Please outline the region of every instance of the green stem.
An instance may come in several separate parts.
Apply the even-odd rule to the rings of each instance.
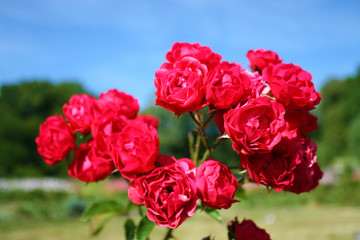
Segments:
[[[169,239],[173,238],[172,233],[173,229],[171,229],[169,228],[166,235],[165,236],[164,240],[169,240]]]
[[[199,135],[197,135],[196,143],[195,144],[195,148],[193,156],[193,159],[192,159],[194,162],[196,167],[197,165],[197,164],[199,153],[200,148],[201,136]]]

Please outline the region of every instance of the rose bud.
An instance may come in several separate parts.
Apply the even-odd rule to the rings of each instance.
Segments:
[[[268,50],[265,51],[263,48],[259,48],[261,49],[253,50],[249,50],[246,56],[248,59],[250,63],[250,67],[252,71],[257,71],[261,73],[262,72],[264,68],[268,67],[270,65],[275,65],[282,62],[282,61],[276,52]]]
[[[72,177],[85,182],[94,182],[99,181],[104,179],[111,174],[114,169],[114,165],[112,160],[109,156],[103,155],[101,153],[96,147],[95,142],[90,138],[89,142],[81,144],[75,151],[74,159],[73,162],[69,165],[68,174]]]
[[[103,113],[104,112],[109,111],[113,111],[120,115],[123,115],[130,119],[135,118],[138,112],[140,107],[137,99],[130,95],[124,92],[121,92],[115,89],[111,89],[113,90],[109,90],[105,93],[100,94],[99,101],[102,106]]]
[[[263,74],[264,79],[270,84],[270,87],[273,94],[282,104],[289,109],[293,109],[312,110],[319,103],[321,99],[321,95],[315,90],[311,75],[309,72],[305,71],[298,66],[293,64],[280,63],[274,66],[270,66],[264,69]]]
[[[269,235],[265,230],[258,227],[256,225],[253,221],[244,219],[239,225],[237,218],[236,218],[228,224],[229,234],[229,239],[234,240],[271,240]]]
[[[111,137],[111,152],[115,166],[119,170],[123,177],[130,179],[135,179],[138,173],[145,173],[150,171],[155,168],[155,162],[159,155],[159,139],[156,129],[141,121],[133,121],[132,123],[124,127],[121,132],[113,133]]]
[[[196,182],[198,195],[205,205],[212,208],[219,209],[223,208],[226,209],[230,207],[232,203],[237,202],[234,198],[234,196],[238,186],[238,182],[227,166],[217,161],[211,160],[207,160],[197,168]]]
[[[174,229],[178,227],[185,220],[193,215],[196,209],[198,198],[196,194],[195,172],[196,170],[194,163],[189,159],[181,159],[172,164],[156,168],[149,173],[136,178],[130,185],[128,190],[128,194],[131,201],[136,204],[144,204],[147,208],[147,216],[149,220],[154,221],[157,225]]]
[[[41,124],[39,128],[39,136],[34,140],[37,144],[37,149],[39,153],[47,164],[53,165],[59,162],[66,157],[67,157],[71,150],[75,148],[75,137],[72,129],[61,116],[56,115],[47,118],[44,123]]]
[[[78,131],[84,134],[88,134],[90,132],[90,128],[92,123],[101,113],[101,109],[96,99],[93,97],[86,94],[82,94],[80,95],[73,95],[69,100],[69,102],[63,105],[63,113],[67,120],[76,132]]]
[[[259,97],[254,99],[250,99],[245,105],[239,105],[235,108],[230,110],[224,115],[225,129],[231,140],[232,144],[234,150],[246,155],[269,152],[281,139],[281,134],[285,127],[285,122],[284,118],[285,110],[283,105],[266,97]]]

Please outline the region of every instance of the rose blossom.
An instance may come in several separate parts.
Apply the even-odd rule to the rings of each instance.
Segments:
[[[189,159],[180,159],[173,164],[155,168],[149,173],[136,178],[130,185],[128,192],[130,200],[136,204],[144,204],[147,208],[147,216],[149,220],[156,222],[156,225],[168,227],[172,229],[176,228],[187,218],[191,217],[194,213],[196,209],[198,198],[196,194],[195,172],[196,170],[194,163]]]
[[[289,188],[293,183],[294,179],[294,171],[297,165],[303,161],[302,146],[300,142],[295,140],[290,140],[284,137],[281,142],[275,146],[271,152],[263,154],[257,154],[249,156],[240,155],[240,162],[242,166],[248,170],[249,175],[251,179],[259,184],[260,183],[273,188],[277,191],[281,191],[285,188]]]
[[[242,240],[271,240],[269,235],[265,230],[258,227],[256,225],[253,221],[245,219],[239,224],[237,218],[236,218],[228,224],[229,234],[229,239]]]
[[[237,189],[238,185],[237,179],[236,179],[227,166],[217,161],[211,160],[207,160],[197,168],[196,182],[198,195],[205,205],[212,208],[219,209],[223,208],[226,209],[230,207],[232,203],[237,202],[234,198],[235,193]]]
[[[137,116],[136,120],[139,120],[144,122],[148,124],[149,125],[150,125],[156,129],[158,129],[159,123],[160,123],[159,119],[153,116],[149,115],[140,115],[138,116]]]
[[[246,56],[249,60],[250,64],[250,67],[252,71],[258,71],[261,73],[263,69],[272,64],[276,65],[282,61],[276,52],[268,50],[265,51],[263,48],[259,48],[261,49],[253,50],[249,50]]]
[[[100,154],[96,147],[95,143],[92,139],[85,143],[81,144],[75,151],[74,158],[73,162],[69,165],[68,174],[72,177],[85,182],[93,182],[105,179],[105,178],[111,174],[114,169],[114,165],[111,158],[108,156]]]
[[[263,74],[264,79],[270,84],[271,91],[276,98],[289,109],[294,109],[311,110],[315,108],[315,105],[319,104],[321,97],[319,93],[315,91],[314,85],[312,81],[312,77],[310,73],[302,69],[298,65],[281,63],[274,66],[270,66],[264,69]]]
[[[305,138],[302,143],[303,147],[303,156],[304,160],[298,165],[296,167],[294,171],[294,178],[293,185],[285,190],[299,194],[303,192],[308,192],[313,189],[319,184],[319,180],[321,179],[323,174],[316,160],[317,158],[316,154],[317,148],[316,143],[312,142],[310,138]]]
[[[205,77],[207,73],[207,67],[198,60],[192,57],[184,57],[173,65],[165,62],[155,73],[156,79],[153,81],[157,90],[155,94],[157,96],[155,104],[161,106],[170,111],[172,111],[177,115],[190,111],[194,111],[199,110],[206,106],[207,104],[205,100],[205,90],[204,86],[205,82]]]
[[[72,129],[61,116],[55,115],[57,116],[51,116],[46,119],[45,122],[40,125],[39,130],[39,136],[34,140],[37,144],[37,149],[39,153],[47,164],[53,165],[59,162],[67,156],[71,150],[75,148],[75,137]]]
[[[301,110],[294,110],[290,109],[286,111],[285,116],[286,128],[282,134],[282,136],[284,136],[288,138],[303,138],[303,134],[304,135],[311,132],[316,130],[318,128],[317,119],[318,119],[316,116],[312,115],[307,111]]]
[[[266,97],[259,97],[254,99],[250,99],[245,105],[239,105],[235,108],[230,110],[224,115],[225,129],[232,142],[233,149],[243,154],[251,154],[269,152],[281,139],[281,133],[285,127],[285,122],[284,118],[285,110],[281,104]]]
[[[101,109],[97,101],[94,97],[84,94],[79,95],[75,94],[69,100],[69,102],[63,105],[63,113],[67,120],[71,125],[75,131],[83,132],[83,134],[87,134],[90,132],[90,128],[92,123],[100,113]]]
[[[101,103],[103,112],[106,111],[113,111],[120,115],[123,115],[130,119],[135,118],[138,112],[140,107],[137,99],[128,94],[124,92],[121,92],[115,89],[111,89],[113,90],[109,90],[105,93],[100,94],[99,101]]]
[[[130,179],[134,179],[138,173],[145,173],[155,168],[155,162],[159,154],[159,140],[157,132],[153,127],[141,121],[133,121],[132,123],[125,126],[120,132],[111,134],[111,152],[116,168],[119,170],[123,177]]]
[[[210,70],[217,66],[220,63],[221,59],[221,55],[214,53],[210,48],[206,46],[202,46],[198,43],[191,44],[189,43],[174,43],[171,49],[171,51],[166,54],[166,58],[169,62],[173,64],[181,60],[182,58],[187,57],[192,57],[198,60],[203,64],[205,64],[208,70]]]
[[[216,67],[213,71],[209,72],[207,79],[206,100],[216,108],[221,109],[227,109],[236,105],[250,97],[251,91],[250,87],[252,75],[250,74],[237,63],[229,63],[224,61]]]

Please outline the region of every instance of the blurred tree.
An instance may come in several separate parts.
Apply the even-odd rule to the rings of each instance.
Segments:
[[[57,85],[41,80],[34,80],[30,82],[24,82],[17,85],[2,85],[0,92],[0,163],[0,176],[26,177],[48,175],[46,176],[61,175],[66,175],[66,163],[61,163],[56,166],[47,166],[37,152],[35,138],[38,136],[39,126],[49,116],[62,113],[62,105],[68,101],[71,95],[85,92],[80,84],[68,82]]]

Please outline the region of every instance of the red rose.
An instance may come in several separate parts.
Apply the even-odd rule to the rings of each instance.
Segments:
[[[259,48],[261,49],[253,50],[249,50],[246,56],[248,59],[250,63],[250,67],[252,71],[258,71],[261,73],[263,69],[267,67],[272,64],[275,65],[282,62],[282,61],[276,52],[268,50],[265,51],[263,48]]]
[[[312,115],[307,111],[299,110],[294,110],[288,109],[285,114],[286,128],[282,134],[282,136],[284,136],[288,138],[303,138],[303,134],[304,135],[313,131],[317,129],[318,128],[317,119],[318,119],[316,116]]]
[[[124,92],[121,92],[115,89],[111,89],[113,90],[109,90],[105,93],[100,94],[99,101],[102,105],[102,108],[103,112],[108,111],[113,111],[120,115],[123,115],[130,119],[135,118],[138,112],[140,107],[137,99],[129,95]]]
[[[100,113],[101,109],[97,102],[95,98],[86,94],[79,95],[73,95],[69,100],[69,102],[63,105],[63,113],[67,120],[71,125],[75,131],[83,132],[82,133],[87,135],[90,131],[90,127],[92,123]]]
[[[236,217],[235,220],[230,222],[228,225],[229,233],[229,239],[242,240],[271,240],[269,235],[265,230],[258,227],[256,225],[253,221],[244,219],[239,225],[238,221]]]
[[[123,177],[130,179],[134,179],[138,173],[145,173],[150,171],[155,168],[155,162],[159,155],[159,140],[157,132],[152,126],[148,126],[146,123],[139,121],[132,121],[129,125],[125,126],[120,132],[112,134],[111,145],[112,156],[116,167],[119,170]]]
[[[287,190],[299,194],[303,192],[308,192],[313,189],[319,184],[319,180],[321,179],[323,174],[316,160],[317,156],[316,155],[317,146],[313,141],[312,143],[310,138],[305,138],[303,141],[303,161],[298,165],[296,167],[294,171],[294,178],[293,185],[285,190]]]
[[[135,179],[130,185],[128,192],[130,200],[136,204],[144,204],[147,208],[147,217],[158,225],[168,227],[172,229],[176,228],[187,218],[191,217],[194,213],[196,209],[198,198],[196,194],[195,172],[196,170],[194,163],[189,159],[180,159],[173,164],[156,168],[149,173]]]
[[[252,75],[248,74],[247,70],[241,68],[240,64],[234,63],[229,63],[225,61],[216,67],[213,71],[209,72],[208,77],[206,92],[206,100],[216,108],[221,109],[227,109],[232,107],[249,98],[251,94],[251,89],[250,87]]]
[[[321,97],[319,93],[315,91],[314,85],[312,81],[312,77],[310,73],[301,69],[298,65],[281,63],[274,66],[270,66],[264,69],[263,74],[264,79],[269,82],[273,95],[283,104],[288,108],[295,109],[310,110],[315,108],[315,105],[319,104]]]
[[[111,174],[114,169],[114,166],[111,158],[107,156],[101,154],[96,148],[92,139],[89,142],[81,144],[75,151],[74,158],[73,162],[69,165],[68,174],[72,177],[85,182],[92,182],[99,181],[104,179]]]
[[[136,120],[138,120],[142,121],[155,128],[156,129],[158,129],[159,121],[160,123],[159,119],[153,116],[149,115],[140,115],[138,116],[137,116]]]
[[[281,139],[281,133],[285,127],[285,122],[284,118],[285,110],[281,104],[266,97],[259,97],[254,99],[250,99],[245,105],[239,105],[235,108],[230,110],[224,115],[225,129],[232,142],[233,149],[243,154],[251,154],[269,152]]]
[[[227,166],[217,161],[211,160],[207,160],[197,168],[196,182],[198,195],[205,205],[212,208],[219,209],[223,208],[226,209],[230,207],[232,203],[237,202],[234,198],[234,196],[238,186],[238,182]]]
[[[47,117],[44,123],[41,124],[39,128],[39,136],[34,140],[37,144],[37,149],[39,153],[47,164],[53,165],[59,162],[67,156],[71,150],[75,148],[75,137],[72,129],[61,116],[55,116]]]
[[[281,142],[275,146],[271,152],[263,154],[257,154],[249,156],[240,155],[240,162],[243,167],[247,169],[250,177],[254,181],[269,186],[273,188],[277,191],[281,191],[285,188],[289,188],[293,184],[294,178],[294,171],[297,165],[303,161],[302,146],[299,141],[291,140],[283,138]]]
[[[177,115],[190,111],[194,111],[199,110],[206,106],[204,85],[205,83],[205,77],[208,71],[206,66],[193,57],[184,57],[173,65],[165,62],[155,73],[156,79],[153,81],[157,90],[155,94],[157,96],[155,104],[161,106],[170,111],[172,111]]]
[[[126,125],[130,124],[130,120],[127,119],[126,116],[122,115],[118,115],[118,113],[109,111],[105,112],[94,121],[91,127],[91,133],[96,143],[98,149],[101,150],[104,154],[109,151],[110,151],[111,137],[113,133],[119,133]]]
[[[174,43],[171,49],[171,51],[166,54],[166,58],[170,63],[174,63],[180,60],[185,57],[192,57],[197,59],[202,63],[206,65],[209,70],[213,69],[217,65],[220,63],[221,59],[221,55],[214,53],[210,48],[206,46],[202,46],[198,43],[191,44],[189,43]]]

